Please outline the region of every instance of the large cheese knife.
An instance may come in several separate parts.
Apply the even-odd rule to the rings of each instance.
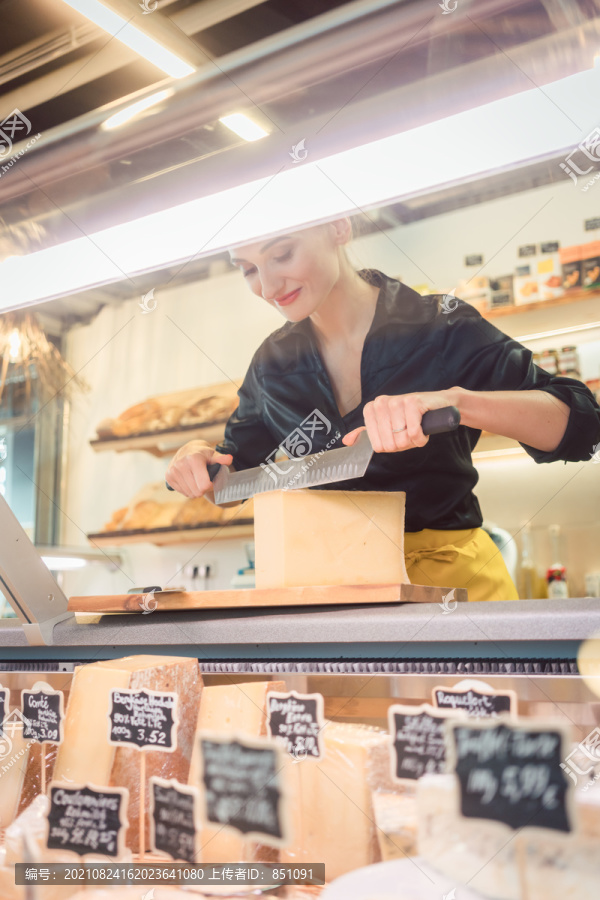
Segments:
[[[262,492],[306,488],[358,478],[364,475],[374,452],[366,430],[361,432],[352,446],[324,451],[298,458],[290,458],[274,463],[265,463],[257,467],[232,473],[227,466],[209,464],[207,468],[214,490],[214,502],[218,505],[233,505]],[[460,425],[460,413],[456,407],[450,406],[429,411],[422,417],[421,426],[424,434],[428,435],[453,431]]]

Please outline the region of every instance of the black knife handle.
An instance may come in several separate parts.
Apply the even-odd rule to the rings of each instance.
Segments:
[[[212,463],[207,465],[207,471],[211,482],[213,482],[216,475],[221,467],[221,464],[217,463]],[[166,482],[165,482],[167,489],[171,491],[175,490]]]
[[[460,424],[460,414],[458,409],[452,406],[442,408],[428,411],[422,416],[421,425],[424,435],[428,435],[449,432],[455,430]]]

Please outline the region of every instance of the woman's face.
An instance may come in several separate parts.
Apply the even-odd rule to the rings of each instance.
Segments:
[[[346,240],[339,238],[345,230],[334,223],[329,223],[272,239],[230,250],[231,262],[240,268],[251,290],[281,312],[290,322],[300,321],[314,313],[329,294],[340,277],[340,259],[337,247]]]

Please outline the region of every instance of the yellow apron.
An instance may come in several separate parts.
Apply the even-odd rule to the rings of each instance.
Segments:
[[[451,531],[427,529],[417,532],[405,532],[405,555],[408,574],[411,583],[444,587],[467,588],[469,601],[519,600],[517,590],[506,567],[500,550],[485,531],[481,528]]]

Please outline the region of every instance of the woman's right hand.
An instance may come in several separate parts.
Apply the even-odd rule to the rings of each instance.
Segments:
[[[181,447],[174,456],[165,474],[166,482],[175,490],[189,498],[201,497],[212,490],[212,484],[208,476],[207,467],[209,463],[219,463],[227,466],[231,465],[233,458],[230,454],[219,453],[206,442],[201,440],[192,440]]]

